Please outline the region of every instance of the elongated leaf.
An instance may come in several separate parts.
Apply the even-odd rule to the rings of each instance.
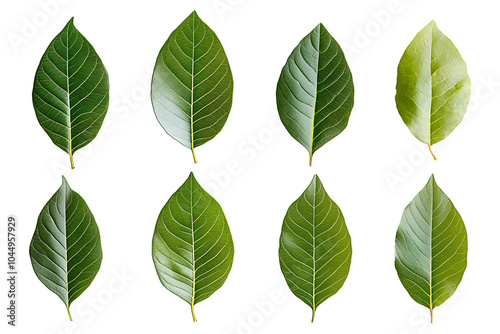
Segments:
[[[37,224],[30,246],[30,255],[33,268],[37,276],[44,285],[58,296],[65,304],[71,320],[70,307],[71,303],[75,300],[88,288],[98,272],[102,261],[102,251],[99,230],[91,211],[81,196],[70,188],[64,176],[61,187],[46,204],[39,216]]]
[[[432,174],[427,184],[418,194],[405,209],[396,236],[396,257],[395,264],[400,280],[410,295],[416,302],[429,308],[431,313],[431,323],[433,319],[433,309],[444,303],[456,290],[464,274],[467,264],[467,234],[463,220],[451,201],[437,185]]]
[[[154,264],[161,283],[169,290],[190,304],[193,320],[197,321],[194,312],[194,305],[206,299],[222,286],[231,270],[234,252],[234,247],[228,223],[221,207],[214,198],[199,185],[192,172],[186,181],[171,197],[161,211],[157,221],[152,244],[152,252]]]
[[[352,251],[351,239],[340,208],[330,199],[317,175],[315,175],[311,183],[298,200],[291,205],[284,219],[280,241],[279,254],[281,269],[289,287],[296,296],[312,308],[312,320],[313,322],[317,307],[330,297],[338,292],[346,280],[350,267]]]
[[[446,138],[461,122],[465,114],[471,93],[471,82],[467,73],[467,66],[453,43],[438,29],[433,20],[417,34],[404,53],[398,67],[396,94],[396,103],[399,113],[413,135],[419,140],[428,145],[435,160],[436,158],[432,152],[431,146]]]
[[[153,74],[151,95],[153,107],[158,121],[169,135],[186,147],[191,149],[196,164],[196,157],[193,149],[214,138],[222,129],[228,117],[232,105],[233,87],[233,78],[227,57],[221,43],[215,33],[199,17],[196,12],[192,12],[171,34],[159,53]]]
[[[109,104],[109,80],[107,72],[101,60],[90,43],[86,39],[75,27],[72,18],[60,33],[50,43],[41,60],[35,76],[32,98],[34,107],[39,123],[52,140],[54,144],[69,154],[72,168],[74,168],[73,157],[74,153],[91,142],[96,136],[103,123]]]
[[[321,23],[310,34],[306,36],[292,52],[282,70],[277,87],[277,105],[280,118],[290,135],[308,150],[310,163],[312,165],[312,156],[319,148],[338,135],[346,128],[354,102],[354,89],[352,76],[343,52],[338,44]]]

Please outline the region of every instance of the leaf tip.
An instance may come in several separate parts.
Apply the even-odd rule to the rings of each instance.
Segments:
[[[71,17],[67,24],[67,26],[74,26],[74,17],[75,16]]]
[[[434,174],[431,174],[431,175],[428,182],[427,186],[432,186],[433,188],[438,185],[436,184],[438,183],[436,183]]]
[[[432,20],[427,26],[432,28],[433,29],[438,29],[437,25],[435,21],[436,20]]]
[[[315,174],[312,179],[309,187],[315,191],[318,186],[318,185],[322,185],[321,181],[318,175],[316,174]]]
[[[191,171],[186,181],[186,182],[189,181],[195,181],[193,182],[197,183],[197,181],[195,177],[193,172]]]
[[[322,31],[326,31],[326,29],[324,25],[322,25],[324,24],[320,22],[315,28],[314,31],[315,31],[319,34],[323,33],[322,32]]]

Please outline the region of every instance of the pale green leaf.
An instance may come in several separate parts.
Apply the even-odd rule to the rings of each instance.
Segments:
[[[444,139],[461,123],[467,108],[471,94],[471,82],[467,73],[467,67],[459,52],[454,45],[438,28],[433,20],[417,34],[404,53],[398,67],[396,91],[396,103],[399,113],[413,135],[419,140],[428,145],[430,150],[432,145]]]

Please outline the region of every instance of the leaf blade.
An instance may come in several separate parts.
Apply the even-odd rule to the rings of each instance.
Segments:
[[[396,104],[400,115],[411,132],[416,138],[430,147],[446,138],[461,122],[467,109],[471,94],[471,82],[467,72],[467,65],[454,45],[438,28],[433,20],[417,34],[405,51],[398,66],[398,71],[396,89]]]
[[[30,257],[35,274],[46,287],[57,295],[65,304],[71,320],[71,315],[69,309],[71,304],[89,287],[99,270],[102,259],[102,251],[98,226],[89,208],[81,196],[70,188],[65,178],[63,177],[62,185],[46,204],[40,214],[30,246]]]
[[[154,111],[158,121],[169,135],[184,146],[191,149],[195,161],[194,148],[204,144],[215,137],[222,129],[228,117],[232,105],[233,87],[233,81],[231,69],[223,47],[217,36],[209,26],[204,23],[194,11],[173,31],[160,51],[155,66],[153,75],[151,97]]]
[[[402,283],[412,298],[420,304],[430,309],[432,322],[433,309],[444,303],[456,290],[464,274],[467,264],[467,234],[465,225],[460,215],[449,198],[437,185],[433,174],[426,185],[409,204],[405,209],[396,236],[396,253],[395,266]]]
[[[223,211],[218,202],[202,188],[191,173],[186,181],[171,197],[167,202],[159,215],[153,236],[152,249],[153,261],[160,280],[163,286],[190,304],[194,321],[197,321],[194,312],[194,305],[208,298],[223,285],[231,269],[234,253],[234,247],[230,230]]]
[[[75,27],[72,18],[58,35],[51,42],[45,52],[36,71],[32,95],[34,109],[39,122],[54,144],[70,155],[72,168],[74,168],[73,154],[77,151],[90,143],[96,136],[103,123],[109,104],[109,78],[106,70],[101,60],[90,43]]]
[[[354,102],[354,87],[350,70],[342,50],[339,45],[322,24],[319,24],[311,33],[306,36],[292,52],[283,68],[278,82],[276,95],[278,112],[281,120],[290,135],[308,150],[311,164],[313,154],[326,143],[338,135],[346,128]]]
[[[291,205],[284,220],[280,240],[279,255],[281,269],[289,287],[295,295],[310,307],[313,312],[313,320],[317,307],[340,290],[348,276],[352,254],[351,239],[340,208],[330,198],[326,192],[319,178],[316,174],[310,184],[298,200]]]

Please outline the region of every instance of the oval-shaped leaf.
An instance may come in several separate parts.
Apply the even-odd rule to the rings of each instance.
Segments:
[[[467,67],[459,52],[451,41],[439,30],[433,20],[417,34],[404,53],[398,67],[396,91],[396,103],[399,113],[413,135],[419,140],[428,145],[435,160],[436,158],[432,151],[431,146],[447,137],[460,123],[464,117],[471,94],[471,82],[467,73]]]
[[[464,274],[467,264],[467,234],[463,220],[451,201],[437,185],[432,174],[427,184],[417,195],[405,209],[396,236],[396,255],[395,264],[400,280],[412,298],[418,303],[430,309],[432,323],[433,319],[433,309],[444,303],[456,290]]]
[[[354,102],[354,87],[351,73],[343,52],[339,45],[321,23],[314,30],[301,41],[291,54],[282,70],[277,87],[277,105],[280,118],[290,135],[309,151],[310,166],[314,152],[339,134],[346,128]]]
[[[330,199],[317,175],[315,175],[311,183],[298,200],[290,206],[284,220],[280,240],[279,255],[281,269],[289,287],[296,296],[312,308],[312,321],[314,321],[315,312],[318,306],[330,297],[338,292],[346,280],[350,268],[352,252],[351,239],[340,208]]]
[[[223,285],[231,269],[234,255],[234,247],[228,223],[221,207],[218,202],[203,189],[191,173],[186,181],[170,198],[160,213],[155,228],[152,245],[152,254],[155,267],[161,283],[169,290],[190,304],[193,320],[197,321],[194,312],[194,305],[204,300],[210,296]]]
[[[222,129],[228,117],[232,105],[233,87],[233,78],[227,57],[221,43],[216,35],[209,26],[204,23],[194,10],[172,33],[161,49],[157,59],[153,75],[151,93],[152,103],[157,119],[167,133],[184,146],[191,149],[196,164],[196,157],[193,149],[214,138]]]
[[[44,285],[58,296],[65,303],[68,314],[71,320],[70,307],[71,303],[76,299],[88,288],[98,272],[102,261],[102,253],[99,229],[92,213],[82,197],[70,188],[65,178],[63,177],[61,186],[47,203],[40,214],[30,246],[30,255],[33,268],[37,276]]]
[[[58,35],[52,40],[44,54],[36,72],[32,96],[34,108],[39,122],[54,144],[69,154],[72,168],[74,168],[73,157],[74,153],[91,142],[96,136],[103,123],[109,104],[109,80],[107,72],[101,60],[90,43],[75,27],[72,18]]]

